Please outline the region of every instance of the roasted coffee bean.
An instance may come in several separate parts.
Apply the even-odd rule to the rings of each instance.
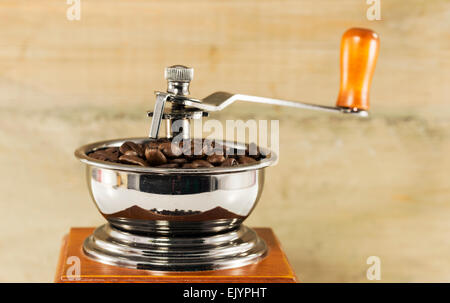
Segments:
[[[217,165],[223,163],[225,161],[225,157],[222,155],[214,154],[207,157],[207,161],[214,165]]]
[[[162,143],[159,145],[159,149],[163,152],[166,157],[173,158],[180,156],[182,153],[182,149],[177,145],[170,142],[164,142],[166,143]]]
[[[188,161],[184,158],[177,158],[169,160],[169,163],[183,164],[187,162]]]
[[[148,166],[147,162],[141,158],[136,156],[130,155],[123,155],[119,157],[119,161],[120,161],[127,164],[133,164],[143,166]]]
[[[124,153],[122,154],[130,156],[135,156],[140,157],[138,153],[136,151],[132,150],[128,150]]]
[[[208,168],[215,167],[212,164],[207,161],[203,160],[195,160],[191,163],[198,166],[196,167],[201,167]]]
[[[125,141],[120,147],[120,152],[125,155],[135,156],[142,157],[144,156],[144,150],[142,146],[133,142],[129,141]]]
[[[163,164],[155,167],[162,168],[178,168],[179,166],[179,164],[175,163],[166,163],[168,164]]]
[[[115,154],[119,152],[119,148],[115,147],[110,147],[105,149],[102,151],[106,151],[104,152]]]
[[[158,149],[147,147],[145,151],[145,158],[146,158],[149,165],[152,166],[156,166],[160,165],[165,164],[167,163],[167,159],[162,152]]]
[[[116,147],[113,147],[105,149],[99,150],[98,150],[88,155],[93,158],[104,161],[114,162],[118,161],[119,157],[119,149]]]
[[[113,162],[118,161],[118,159],[120,155],[119,149],[116,147],[111,147],[113,148],[108,148],[104,151],[107,153],[109,160]]]
[[[224,167],[226,167],[238,165],[238,161],[237,163],[236,159],[232,158],[226,158],[224,162],[223,161],[221,165],[219,166]]]
[[[103,150],[99,150],[94,152],[93,152],[89,154],[89,158],[90,156],[91,158],[103,161],[107,161],[108,157],[107,156]]]
[[[145,149],[148,148],[159,149],[161,142],[153,141],[149,141],[151,142],[148,142],[145,148]]]
[[[148,147],[153,148],[160,149],[160,147],[163,143],[172,142],[169,139],[165,138],[160,138],[158,139],[151,139],[151,140],[144,143],[144,150]]]
[[[254,159],[250,157],[244,156],[239,156],[238,159],[239,164],[250,164],[258,162]]]

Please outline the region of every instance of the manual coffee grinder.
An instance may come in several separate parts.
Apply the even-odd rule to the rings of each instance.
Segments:
[[[191,119],[200,119],[231,105],[235,101],[242,101],[315,110],[362,117],[368,117],[369,101],[369,88],[375,66],[379,45],[378,35],[369,30],[354,28],[344,33],[341,45],[341,75],[340,90],[336,107],[330,107],[276,99],[223,92],[216,92],[202,99],[191,98],[188,87],[193,79],[193,69],[179,65],[166,68],[165,75],[168,83],[167,92],[156,92],[156,100],[153,112],[148,115],[152,117],[149,137],[103,141],[85,145],[76,150],[75,155],[86,165],[89,190],[98,209],[109,222],[98,228],[84,241],[83,252],[89,258],[102,263],[122,267],[155,271],[198,271],[234,268],[256,263],[269,253],[265,242],[250,228],[242,224],[255,207],[263,188],[265,169],[276,161],[277,155],[273,153],[257,163],[237,166],[190,169],[146,167],[106,162],[89,157],[90,152],[109,147],[118,147],[124,142],[146,143],[159,138],[161,125],[166,124],[167,137],[171,138],[181,134],[183,138],[189,138]],[[165,215],[167,211],[180,211],[180,215]],[[237,143],[225,142],[238,149],[243,147]],[[182,127],[173,128],[175,123],[181,123]]]

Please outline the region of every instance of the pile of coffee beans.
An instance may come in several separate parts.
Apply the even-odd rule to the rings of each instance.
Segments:
[[[219,166],[226,167],[256,163],[267,156],[260,152],[259,148],[254,143],[247,145],[245,149],[238,149],[222,145],[214,141],[210,141],[199,139],[195,139],[182,141],[176,144],[167,139],[160,139],[142,143],[135,143],[131,141],[126,141],[119,147],[111,147],[97,150],[88,154],[91,158],[104,161],[142,166],[147,167],[172,168],[210,168]]]

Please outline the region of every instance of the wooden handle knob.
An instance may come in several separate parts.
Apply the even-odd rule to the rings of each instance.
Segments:
[[[370,86],[376,63],[379,47],[379,41],[378,34],[368,29],[356,28],[351,28],[344,33],[341,43],[340,70],[341,68],[340,90],[336,106],[348,108],[356,108],[360,110],[369,110],[369,96]]]

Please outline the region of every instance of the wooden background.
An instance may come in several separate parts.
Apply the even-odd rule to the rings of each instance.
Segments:
[[[88,197],[82,165],[73,158],[73,150],[80,145],[97,140],[146,134],[149,122],[144,112],[153,106],[153,91],[164,89],[163,67],[174,64],[185,64],[197,69],[191,91],[194,96],[202,97],[216,90],[223,90],[330,105],[334,104],[339,85],[339,44],[342,33],[349,27],[367,27],[379,32],[381,43],[380,54],[374,77],[371,96],[373,117],[364,122],[313,113],[250,105],[237,105],[213,117],[221,119],[232,118],[280,119],[280,163],[269,170],[265,189],[259,205],[247,223],[253,226],[271,226],[279,236],[300,279],[304,281],[366,281],[367,257],[375,255],[382,259],[382,281],[450,281],[450,204],[449,160],[450,116],[449,94],[450,64],[450,2],[445,0],[381,1],[381,21],[366,20],[367,3],[363,0],[319,1],[217,0],[167,1],[135,0],[82,0],[81,21],[67,21],[66,16],[67,5],[65,0],[0,0],[0,166],[0,205],[3,218],[0,222],[0,281],[51,281],[55,269],[60,241],[70,226],[94,226],[104,222]]]

